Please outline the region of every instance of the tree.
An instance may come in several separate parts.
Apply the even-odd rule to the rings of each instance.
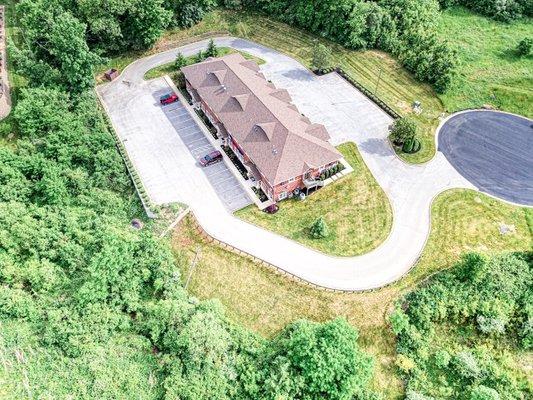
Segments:
[[[416,137],[417,129],[416,123],[410,118],[403,117],[394,121],[390,133],[390,138],[395,144],[400,145],[404,143],[408,139]]]
[[[298,321],[285,328],[268,346],[259,368],[261,375],[260,387],[266,392],[264,398],[271,399],[327,399],[332,400],[349,399],[365,387],[372,375],[372,360],[361,352],[357,344],[358,335],[356,330],[349,325],[346,320],[340,318],[323,324],[307,321]]]
[[[167,8],[173,12],[175,21],[179,27],[190,27],[202,20],[205,14],[213,9],[217,4],[216,0],[197,0],[193,2],[189,0],[170,0],[165,3]]]
[[[311,237],[315,239],[319,239],[326,238],[329,234],[329,229],[323,217],[319,217],[311,226],[310,229],[310,233]]]
[[[219,52],[217,47],[212,38],[211,38],[208,43],[205,53],[205,57],[217,57]]]
[[[225,325],[220,304],[211,302],[204,306],[200,306],[181,329],[173,334],[168,341],[168,348],[177,355],[177,362],[172,366],[169,377],[165,380],[166,398],[171,399],[196,400],[229,399],[228,395],[231,390],[231,373],[235,369],[234,362],[235,358],[231,350],[232,338]]]
[[[172,19],[172,12],[163,8],[163,0],[133,0],[132,8],[124,24],[124,34],[128,39],[130,46],[134,49],[145,49],[151,47],[159,38]]]
[[[329,50],[326,46],[321,43],[317,43],[313,48],[311,67],[320,72],[324,71],[329,66],[331,55]]]
[[[518,55],[522,57],[530,55],[532,51],[533,45],[533,39],[529,38],[523,38],[518,44],[516,50]]]
[[[469,400],[500,400],[500,396],[497,391],[491,388],[481,385],[476,387],[472,390],[472,391],[470,395]]]
[[[195,57],[195,62],[198,63],[204,61],[206,57],[203,51],[201,50],[199,50]]]
[[[176,56],[175,63],[175,68],[178,70],[187,65],[187,60],[181,52],[178,52]]]
[[[69,12],[65,10],[54,1],[32,0],[24,0],[17,7],[17,11],[20,15],[20,28],[24,33],[19,49],[14,50],[14,59],[17,70],[31,80],[29,82],[41,87],[43,83],[52,86],[59,86],[72,92],[79,93],[94,86],[94,71],[96,66],[102,63],[102,58],[90,50],[85,38],[87,28]]]

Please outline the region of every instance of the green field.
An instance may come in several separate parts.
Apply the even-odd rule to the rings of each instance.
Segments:
[[[304,201],[292,199],[280,203],[280,210],[274,215],[260,211],[254,204],[235,213],[239,218],[275,232],[325,253],[341,256],[351,256],[365,253],[373,249],[383,242],[390,232],[392,221],[391,207],[385,194],[366,166],[355,144],[347,143],[337,147],[348,163],[354,168],[354,172],[314,193]],[[323,217],[329,227],[330,235],[322,239],[314,239],[310,237],[309,228],[318,217]]]
[[[460,63],[453,85],[448,92],[440,97],[449,112],[469,108],[476,108],[488,105],[507,111],[520,114],[529,117],[533,117],[533,57],[518,57],[515,51],[518,42],[526,37],[533,38],[533,20],[529,19],[508,23],[501,23],[476,14],[464,8],[452,8],[443,12],[439,27],[442,37],[450,41],[457,50]]]

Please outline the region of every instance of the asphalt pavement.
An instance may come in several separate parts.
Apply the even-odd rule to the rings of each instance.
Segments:
[[[453,166],[466,178],[481,191],[510,202],[527,205],[533,205],[533,121],[523,117],[495,111],[470,111],[455,115],[446,121],[439,131],[438,142],[438,150],[442,152]]]

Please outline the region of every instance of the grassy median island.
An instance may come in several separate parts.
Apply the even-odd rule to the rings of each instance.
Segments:
[[[508,23],[498,22],[475,13],[464,8],[453,7],[444,11],[439,26],[441,36],[449,40],[457,50],[460,63],[452,87],[444,94],[440,96],[448,110],[456,110],[481,107],[485,104],[533,118],[533,63],[531,57],[520,57],[515,50],[519,41],[527,37],[533,37],[533,19],[525,19]]]
[[[364,350],[374,355],[376,362],[376,373],[373,384],[374,388],[382,392],[385,399],[402,398],[402,384],[396,374],[395,357],[395,340],[387,320],[393,304],[402,293],[411,289],[431,274],[452,266],[462,252],[473,251],[483,252],[521,251],[530,249],[533,225],[533,211],[509,205],[474,191],[456,189],[447,191],[438,196],[432,205],[432,228],[429,240],[420,260],[412,271],[398,283],[374,292],[355,294],[340,294],[316,290],[279,275],[244,258],[201,240],[190,221],[185,221],[173,235],[173,247],[176,254],[187,257],[189,262],[182,263],[184,278],[189,276],[189,269],[197,249],[201,249],[197,263],[190,280],[189,291],[200,299],[219,298],[232,319],[266,336],[271,336],[288,323],[299,318],[307,318],[318,321],[325,321],[338,316],[345,316],[360,332],[360,344]],[[504,235],[498,231],[501,223],[514,227],[514,231]],[[524,355],[516,355],[518,360]]]
[[[246,221],[265,228],[327,254],[346,256],[362,254],[372,250],[384,241],[390,232],[392,221],[392,211],[387,197],[366,166],[355,144],[347,143],[337,147],[354,170],[352,173],[310,195],[305,201],[290,199],[279,203],[280,207],[279,211],[273,215],[260,211],[254,204],[236,212],[236,216]],[[312,239],[309,233],[309,228],[317,218],[322,216],[330,229],[330,235],[322,239]]]
[[[160,77],[166,75],[172,75],[177,71],[175,65],[174,60],[173,62],[167,63],[157,67],[150,70],[144,75],[144,79],[148,80]],[[246,52],[242,51],[238,51],[232,48],[226,47],[218,47],[218,57],[238,52],[246,59],[255,61],[259,65],[266,63],[263,59],[254,56]],[[185,58],[188,65],[196,63],[196,56],[194,55]]]

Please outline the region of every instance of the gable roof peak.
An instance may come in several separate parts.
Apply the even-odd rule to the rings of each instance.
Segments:
[[[239,104],[242,110],[243,111],[244,111],[248,102],[248,100],[250,96],[249,94],[239,94],[241,95],[236,95],[232,96]]]
[[[270,141],[272,140],[276,123],[277,122],[266,122],[262,123],[259,123],[255,125],[254,130],[259,130],[263,132]]]
[[[225,69],[221,70],[217,70],[209,72],[214,75],[217,79],[220,84],[222,85],[224,81],[224,79],[226,75],[227,70]]]

